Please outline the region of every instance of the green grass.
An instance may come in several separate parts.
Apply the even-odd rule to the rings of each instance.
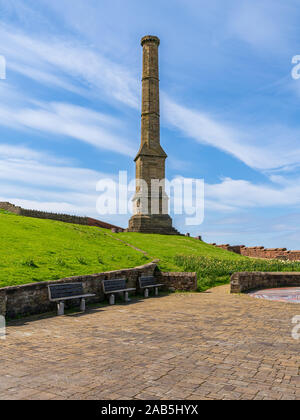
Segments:
[[[170,236],[151,234],[127,233],[122,233],[113,235],[147,252],[151,257],[151,259],[160,259],[159,266],[163,271],[183,271],[181,267],[175,262],[174,257],[179,254],[188,256],[193,255],[197,255],[207,257],[214,257],[222,259],[239,260],[245,258],[237,254],[218,248],[195,239],[183,236]]]
[[[229,283],[230,279],[232,273],[242,271],[300,271],[300,262],[284,262],[276,260],[270,260],[254,259],[242,256],[207,244],[201,241],[192,238],[177,236],[169,236],[132,233],[121,233],[118,237],[135,246],[148,252],[152,259],[156,258],[160,259],[159,266],[162,271],[182,271],[197,272],[198,280],[198,290],[203,291],[216,286]]]
[[[43,220],[19,216],[0,210],[0,287],[59,279],[65,277],[95,273],[135,267],[159,258],[159,268],[163,271],[195,271],[198,275],[198,289],[202,291],[214,286],[229,282],[231,273],[238,271],[300,271],[300,263],[292,263],[276,261],[251,259],[207,244],[198,240],[182,236],[171,236],[131,233],[113,234],[105,229],[64,223],[50,220]],[[148,253],[148,257],[144,255],[116,239],[120,239]]]
[[[193,255],[189,256],[183,255],[177,255],[174,259],[175,263],[182,268],[183,271],[188,271],[197,272],[198,278],[198,291],[204,291],[209,288],[228,283],[232,274],[235,272],[256,271],[269,272],[284,272],[300,271],[300,262],[293,262],[274,260],[253,259],[245,257],[239,259],[208,257]]]
[[[133,267],[147,263],[148,259],[140,253],[106,235],[104,230],[92,227],[70,224],[49,220],[43,220],[18,216],[0,210],[0,287],[59,279],[65,277],[88,274]]]

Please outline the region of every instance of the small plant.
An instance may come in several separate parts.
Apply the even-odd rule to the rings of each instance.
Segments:
[[[58,265],[62,267],[66,267],[67,265],[67,263],[63,260],[61,258],[57,258],[56,263]]]
[[[27,259],[21,262],[23,263],[20,263],[24,266],[32,268],[38,268],[38,267],[35,263],[33,259],[27,258],[29,259]]]
[[[79,264],[83,265],[87,265],[87,261],[82,256],[78,256],[80,257],[77,257],[77,262],[78,260]]]

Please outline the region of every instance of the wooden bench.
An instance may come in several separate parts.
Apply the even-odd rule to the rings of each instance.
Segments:
[[[127,288],[126,285],[126,279],[114,279],[112,280],[104,280],[103,283],[103,288],[104,294],[108,295],[109,297],[109,303],[112,305],[116,304],[115,303],[115,295],[118,293],[123,293],[124,298],[125,302],[130,302],[129,296],[129,292],[136,291],[136,288]]]
[[[85,298],[90,297],[94,297],[96,294],[84,294],[82,283],[66,283],[62,284],[49,285],[48,288],[49,296],[49,300],[53,302],[57,302],[58,311],[58,315],[64,315],[64,302],[67,300],[76,299],[80,299],[80,310],[85,312]]]
[[[144,294],[145,298],[148,298],[149,296],[149,289],[154,288],[155,290],[155,296],[157,296],[159,287],[164,286],[163,284],[158,284],[156,279],[152,276],[144,276],[139,278],[139,283],[140,289],[144,290]]]

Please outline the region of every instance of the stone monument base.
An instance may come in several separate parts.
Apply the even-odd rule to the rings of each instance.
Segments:
[[[181,235],[172,225],[172,218],[168,215],[134,215],[129,221],[129,227],[128,231],[131,232],[150,233],[168,235]]]

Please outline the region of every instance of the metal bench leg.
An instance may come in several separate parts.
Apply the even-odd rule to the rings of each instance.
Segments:
[[[58,310],[58,316],[60,316],[64,315],[64,302],[61,302],[57,304]]]
[[[110,294],[109,299],[109,303],[110,305],[114,305],[115,303],[115,295],[114,294]]]
[[[82,298],[80,304],[80,311],[85,312],[86,308],[86,302],[84,298]]]
[[[159,292],[159,290],[156,286],[155,291],[155,296],[158,296]]]
[[[124,298],[125,302],[130,302],[131,300],[129,298],[129,292],[124,292]]]
[[[144,292],[144,297],[147,298],[149,297],[149,289],[146,288]]]

